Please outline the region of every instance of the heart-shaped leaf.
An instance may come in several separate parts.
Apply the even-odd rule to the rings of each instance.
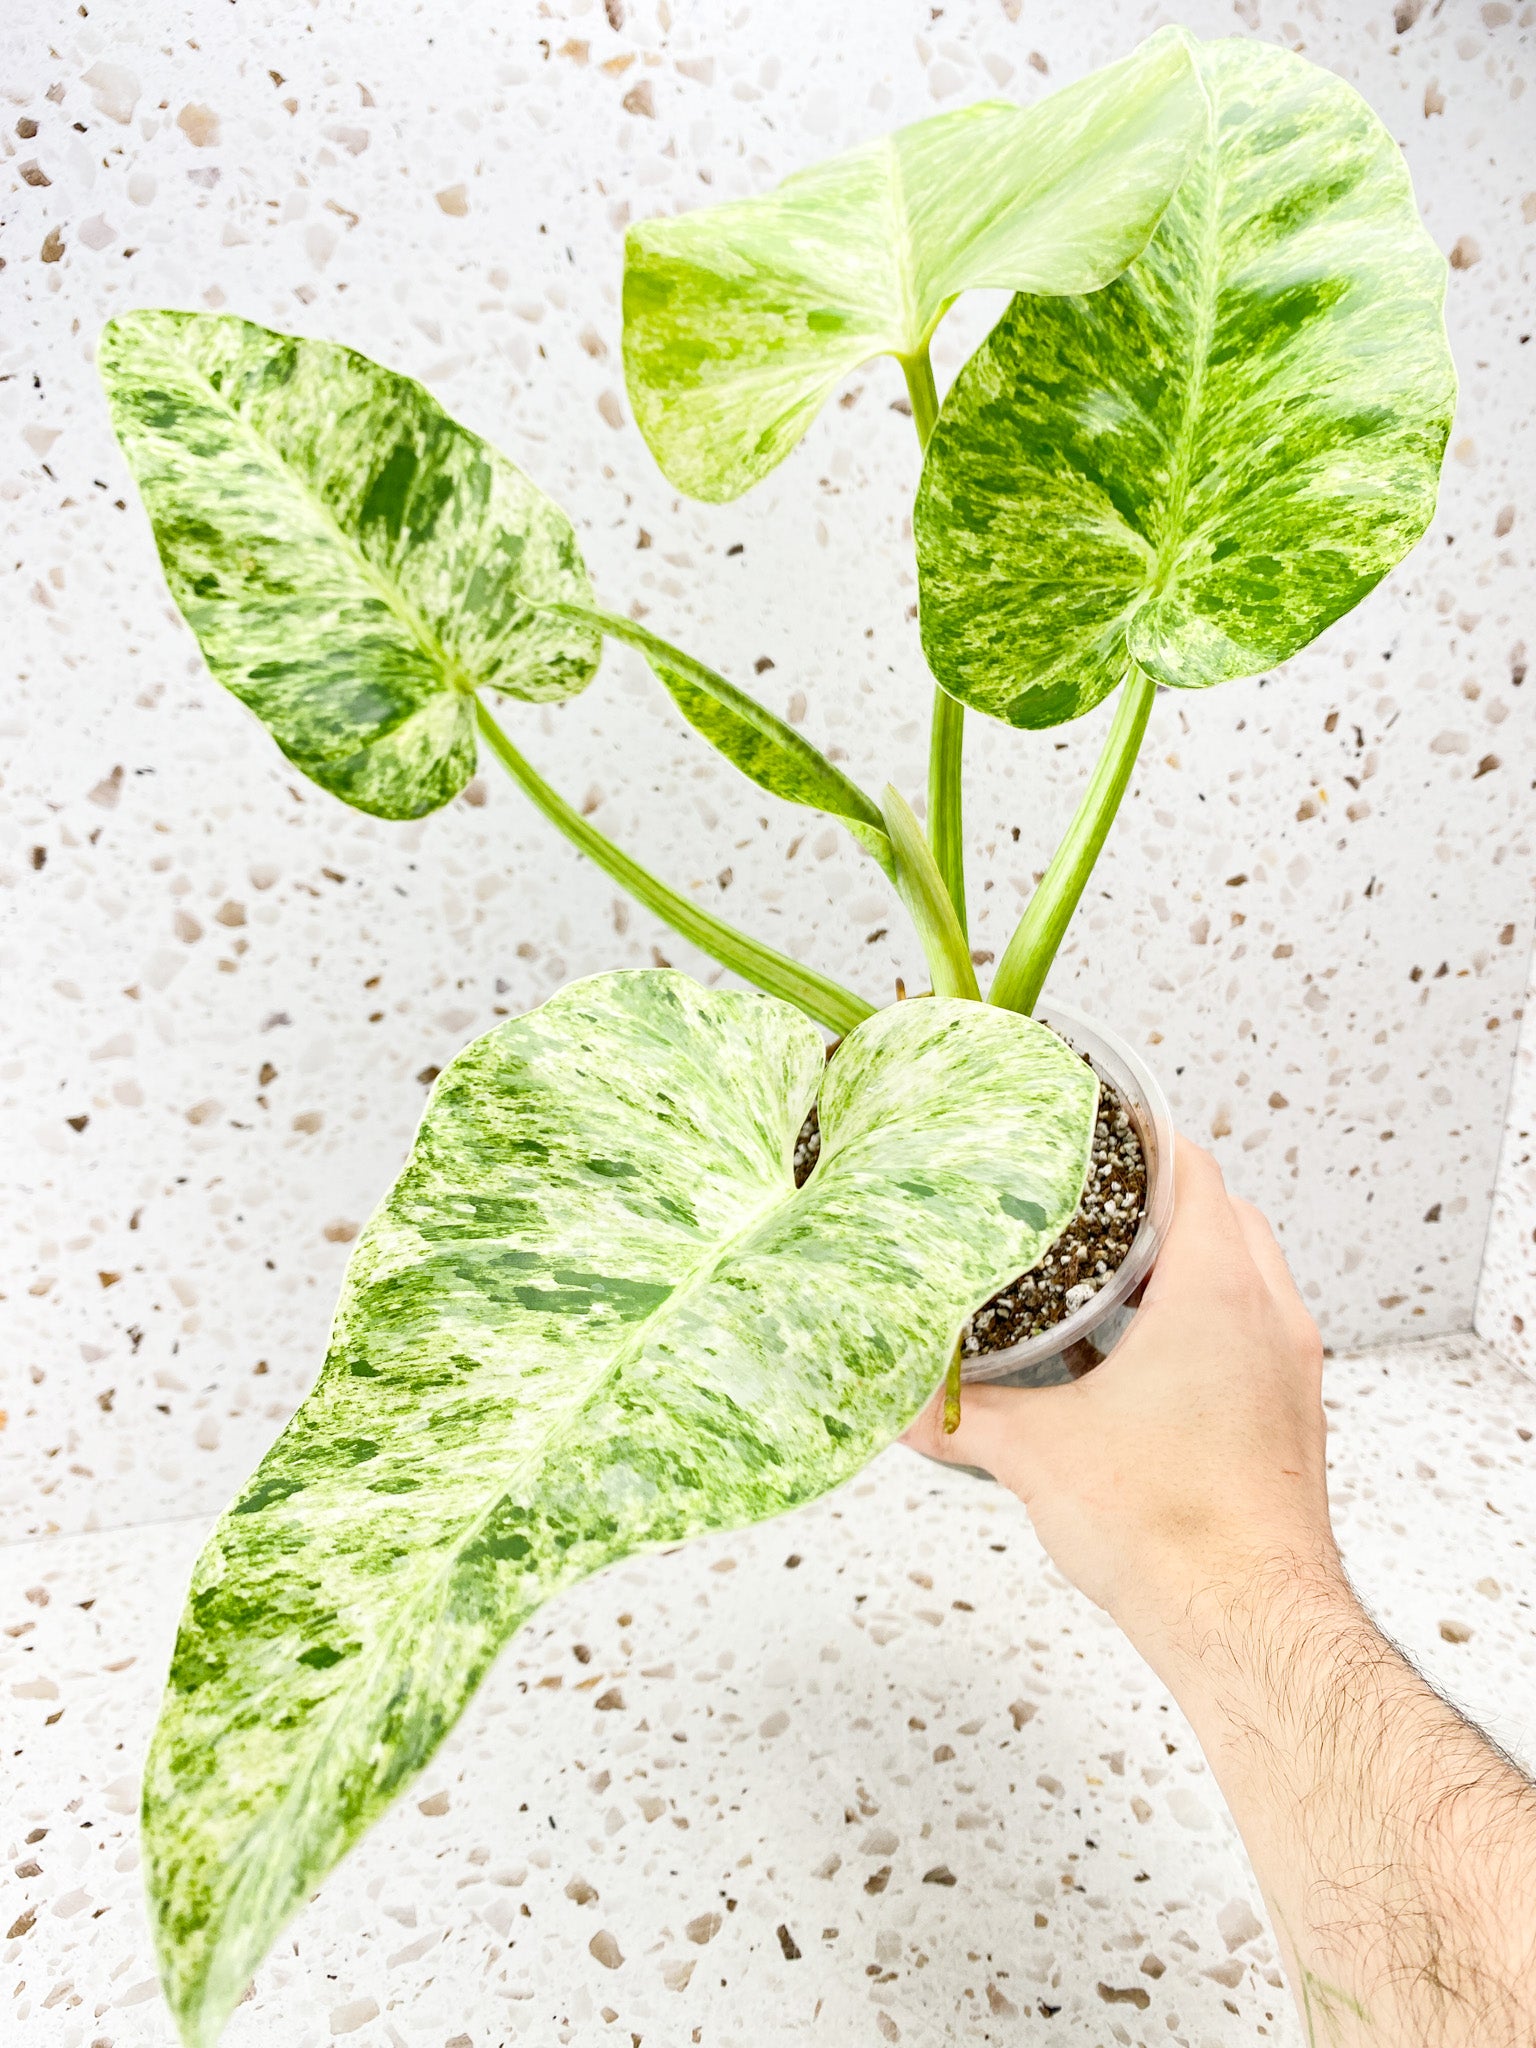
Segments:
[[[1027,109],[996,100],[927,119],[792,176],[768,195],[636,224],[627,233],[623,303],[626,378],[637,421],[664,474],[679,488],[710,502],[735,498],[784,459],[841,379],[875,354],[917,357],[954,298],[967,288],[993,286],[1047,293],[1090,292],[1118,274],[1145,244],[1176,186],[1203,124],[1203,102],[1181,31],[1164,29],[1126,59]]]
[[[275,332],[233,317],[146,310],[119,317],[104,330],[98,358],[116,430],[145,502],[172,595],[197,636],[212,673],[264,722],[286,756],[310,778],[356,807],[390,819],[420,816],[453,798],[475,770],[474,691],[483,684],[532,701],[554,701],[582,689],[595,671],[600,643],[590,628],[537,607],[562,600],[590,603],[590,588],[569,522],[510,460],[448,417],[421,385],[343,347]]]
[[[1159,681],[1196,687],[1259,671],[1289,656],[1362,598],[1417,540],[1430,519],[1456,391],[1442,317],[1446,265],[1420,223],[1400,150],[1364,100],[1336,76],[1267,43],[1235,39],[1198,47],[1198,64],[1212,107],[1210,132],[1144,255],[1118,280],[1090,298],[1018,298],[954,383],[930,443],[914,514],[924,651],[940,684],[965,703],[1022,727],[1050,726],[1086,711],[1118,684],[1132,659]]]
[[[774,1515],[837,1486],[901,1431],[939,1380],[966,1317],[1007,1278],[1034,1263],[1076,1210],[1089,1156],[1098,1087],[1089,1069],[1041,1025],[970,1001],[918,1000],[876,1014],[851,1033],[828,1068],[820,1034],[784,1002],[703,989],[679,974],[644,971],[580,981],[468,1047],[437,1081],[408,1166],[354,1250],[320,1381],[210,1540],[196,1571],[145,1779],[144,1836],[164,1982],[189,2044],[211,2044],[282,1922],[436,1748],[506,1639],[555,1592],[623,1555]],[[794,1139],[820,1087],[822,1153],[804,1188],[792,1184]]]

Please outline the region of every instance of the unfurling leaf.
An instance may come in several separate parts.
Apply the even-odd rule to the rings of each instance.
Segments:
[[[924,651],[942,687],[968,704],[1021,727],[1050,726],[1087,710],[1121,682],[1131,659],[1159,682],[1198,687],[1257,672],[1291,655],[1362,598],[1417,540],[1430,519],[1456,391],[1442,315],[1446,265],[1420,223],[1400,150],[1367,104],[1341,79],[1271,45],[1237,39],[1197,47],[1200,72],[1211,102],[1210,132],[1144,255],[1118,280],[1090,298],[1018,297],[955,382],[930,442],[914,514]]]
[[[884,813],[895,860],[897,885],[922,944],[936,995],[979,1002],[980,991],[965,934],[922,828],[900,792],[888,783],[884,792]]]
[[[590,588],[569,522],[513,463],[448,416],[421,385],[343,347],[275,332],[233,317],[147,310],[118,317],[104,331],[98,360],[118,436],[148,509],[168,584],[215,676],[266,724],[285,755],[314,781],[356,807],[390,819],[420,816],[453,798],[475,770],[474,692],[483,685],[532,701],[555,701],[582,689],[595,671],[600,643],[591,629],[538,608],[562,600],[590,603]]]
[[[1203,124],[1203,101],[1182,32],[1164,29],[1126,59],[1027,109],[996,101],[933,117],[802,171],[765,196],[635,224],[627,235],[624,289],[624,369],[637,421],[664,474],[679,488],[710,502],[735,498],[784,459],[842,378],[874,355],[918,356],[947,309],[965,289],[990,286],[1044,293],[1090,292],[1117,275],[1145,244],[1177,184]]]
[[[787,723],[708,666],[637,623],[615,614],[595,613],[586,615],[604,632],[642,653],[686,720],[747,777],[777,797],[839,818],[859,845],[878,862],[890,878],[895,879],[894,856],[880,808],[846,774]]]
[[[355,1247],[320,1380],[211,1539],[196,1570],[146,1775],[143,1837],[166,1991],[190,2044],[211,2044],[281,1924],[438,1746],[506,1639],[555,1592],[624,1555],[775,1515],[837,1486],[898,1434],[938,1383],[966,1317],[1007,1279],[1036,1261],[1076,1211],[1089,1156],[1098,1087],[1090,1070],[1042,1025],[974,1002],[920,1001],[878,1012],[850,1034],[829,1068],[815,1027],[776,999],[704,990],[679,974],[644,971],[583,980],[469,1046],[437,1080],[408,1166]],[[820,1165],[798,1191],[791,1172],[795,1137],[820,1088]]]

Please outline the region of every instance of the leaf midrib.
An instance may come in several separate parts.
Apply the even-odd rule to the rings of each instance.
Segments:
[[[917,319],[916,280],[912,244],[911,214],[906,202],[905,181],[896,134],[885,137],[884,147],[889,173],[887,184],[888,210],[894,225],[892,240],[897,253],[895,268],[900,301],[898,356],[914,353],[924,345]]]
[[[1185,524],[1196,435],[1209,365],[1219,290],[1218,261],[1223,188],[1222,159],[1217,137],[1216,110],[1206,80],[1201,79],[1210,108],[1209,155],[1210,168],[1204,220],[1198,246],[1198,276],[1195,300],[1195,336],[1182,416],[1173,441],[1166,521],[1147,592],[1150,601],[1162,597],[1171,581],[1183,548],[1189,538]]]
[[[258,453],[259,457],[313,508],[344,554],[351,558],[361,578],[412,637],[421,655],[443,675],[449,687],[468,697],[477,689],[457,660],[451,657],[401,591],[378,572],[354,537],[347,532],[318,493],[309,488],[302,475],[216,387],[203,369],[185,353],[179,333],[174,344],[175,352],[188,362],[190,375]]]

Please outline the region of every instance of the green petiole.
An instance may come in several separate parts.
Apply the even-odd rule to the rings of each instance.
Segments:
[[[943,1425],[945,1435],[953,1435],[959,1426],[962,1412],[962,1357],[961,1344],[957,1342],[951,1357],[944,1384]]]
[[[932,368],[929,344],[925,342],[919,351],[911,356],[898,357],[904,376],[913,418],[921,447],[925,450],[938,416],[939,406]]]
[[[962,935],[967,934],[962,813],[962,759],[965,711],[963,704],[935,684],[930,735],[928,790],[929,835],[936,864],[945,882]]]
[[[963,936],[967,929],[964,865],[962,768],[965,707],[935,684],[930,741],[928,787],[928,829],[933,855],[948,892]],[[939,411],[928,343],[916,355],[900,359],[920,446],[926,451]]]
[[[483,702],[476,698],[476,719],[482,738],[506,770],[549,821],[621,887],[695,945],[763,991],[789,1001],[826,1028],[842,1035],[873,1013],[873,1006],[847,989],[719,919],[660,880],[601,833],[552,789],[515,747]]]
[[[1156,685],[1133,662],[1118,695],[1113,721],[1085,793],[1000,962],[988,998],[991,1003],[1027,1014],[1032,1013],[1066,930],[1109,831],[1130,778],[1148,720]]]

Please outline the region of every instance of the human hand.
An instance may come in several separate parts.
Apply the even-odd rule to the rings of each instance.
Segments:
[[[1469,2048],[1536,2039],[1536,1787],[1422,1679],[1356,1603],[1335,1550],[1327,1504],[1320,1342],[1264,1217],[1227,1193],[1214,1159],[1183,1139],[1176,1155],[1176,1216],[1138,1315],[1110,1357],[1077,1383],[1043,1390],[965,1386],[959,1429],[945,1437],[941,1395],[914,1422],[906,1441],[944,1460],[982,1466],[1018,1494],[1054,1563],[1120,1624],[1180,1701],[1235,1817],[1272,1914],[1309,2039],[1320,2017],[1335,2048],[1409,2042]]]
[[[1193,1649],[1208,1615],[1227,1614],[1275,1574],[1305,1575],[1332,1592],[1346,1590],[1327,1511],[1320,1341],[1268,1224],[1256,1207],[1229,1196],[1214,1158],[1182,1137],[1176,1155],[1174,1219],[1139,1312],[1111,1356],[1079,1382],[1035,1391],[967,1384],[957,1431],[944,1435],[941,1392],[909,1429],[904,1441],[941,1460],[983,1467],[1019,1496],[1054,1563],[1112,1616],[1164,1676],[1180,1649]]]

